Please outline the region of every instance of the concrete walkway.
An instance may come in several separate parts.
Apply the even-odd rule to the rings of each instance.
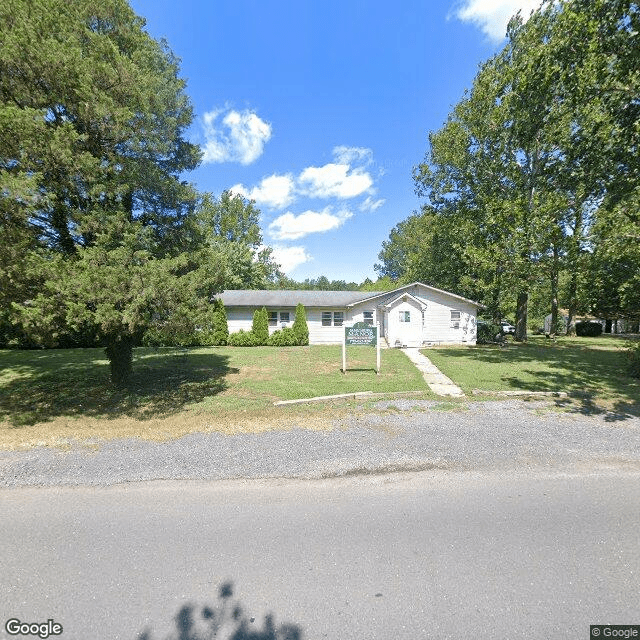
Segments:
[[[422,354],[418,348],[407,348],[401,349],[417,367],[421,371],[426,382],[432,391],[438,395],[445,396],[465,396],[464,392],[439,370],[427,357]]]

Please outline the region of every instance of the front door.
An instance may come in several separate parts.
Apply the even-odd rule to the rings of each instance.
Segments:
[[[422,312],[417,306],[404,301],[402,304],[389,311],[389,319],[390,347],[396,346],[396,342],[409,347],[418,347],[422,346]]]

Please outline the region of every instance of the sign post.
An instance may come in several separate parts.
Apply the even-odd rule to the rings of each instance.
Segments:
[[[347,364],[346,363],[346,346],[376,346],[376,373],[380,374],[380,350],[379,329],[378,325],[372,326],[363,322],[359,322],[350,327],[345,327],[342,352],[342,372],[346,373]]]

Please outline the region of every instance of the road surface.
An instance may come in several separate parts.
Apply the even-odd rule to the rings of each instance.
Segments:
[[[241,604],[248,631],[265,631],[265,615],[273,614],[276,627],[287,622],[288,637],[309,640],[414,640],[418,638],[589,639],[589,624],[640,624],[640,473],[624,466],[607,470],[450,471],[444,470],[317,479],[143,482],[100,487],[26,487],[0,490],[2,638],[34,638],[38,636],[9,636],[3,628],[7,618],[36,623],[50,619],[63,626],[62,640],[135,640],[145,628],[151,638],[165,639],[183,605],[216,604],[219,585],[233,583],[233,599]],[[274,636],[264,633],[252,636],[257,640]]]

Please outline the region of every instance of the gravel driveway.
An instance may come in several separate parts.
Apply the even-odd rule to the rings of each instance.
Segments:
[[[505,471],[528,469],[589,470],[621,469],[640,472],[640,418],[615,414],[586,415],[552,411],[550,403],[515,400],[465,403],[460,409],[444,410],[442,403],[413,400],[396,400],[376,403],[376,411],[337,420],[334,430],[320,431],[298,429],[257,434],[225,435],[215,433],[195,434],[164,443],[127,439],[104,442],[96,452],[77,445],[69,451],[46,448],[0,452],[0,486],[41,485],[99,485],[164,479],[317,478],[355,474],[442,469],[450,470]]]

